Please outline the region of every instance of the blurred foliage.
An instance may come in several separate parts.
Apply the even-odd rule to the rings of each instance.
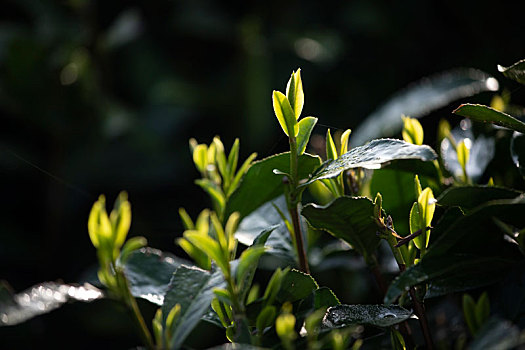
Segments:
[[[91,279],[95,270],[84,272],[84,266],[95,264],[84,220],[99,192],[113,197],[126,188],[134,205],[134,219],[129,236],[148,234],[150,245],[176,248],[172,241],[184,231],[176,210],[184,205],[194,218],[206,197],[192,183],[197,172],[192,168],[187,142],[190,136],[208,143],[219,133],[228,147],[238,135],[243,145],[242,160],[255,150],[262,158],[288,147],[272,117],[271,92],[291,70],[301,67],[308,80],[307,99],[303,115],[315,114],[333,129],[354,128],[389,95],[421,77],[455,67],[473,67],[497,76],[496,62],[506,66],[525,56],[523,3],[506,1],[496,6],[491,2],[423,2],[412,0],[401,3],[357,1],[332,3],[306,2],[255,2],[226,5],[208,0],[152,1],[98,1],[76,0],[52,1],[8,0],[2,3],[0,18],[0,171],[2,177],[0,235],[0,277],[9,281],[19,291],[36,281],[62,279],[69,281]],[[80,321],[86,324],[69,333],[71,339],[86,340],[85,347],[126,331],[100,327],[100,314]],[[23,346],[32,347],[40,341],[50,341],[54,318],[63,318],[61,314],[34,321],[17,331],[27,336]],[[441,110],[420,120],[430,136],[437,121],[451,112]],[[523,100],[524,90],[508,82],[514,101]],[[86,339],[80,328],[94,329],[101,339]],[[468,101],[488,104],[489,94],[482,94]],[[346,295],[359,301],[367,297],[348,290]],[[118,341],[118,346],[135,343]],[[316,131],[324,135],[323,124]]]

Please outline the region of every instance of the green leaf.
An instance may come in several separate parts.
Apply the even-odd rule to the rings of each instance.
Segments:
[[[483,105],[475,104],[461,104],[453,113],[464,117],[467,117],[475,121],[486,123],[490,123],[524,133],[525,133],[525,123],[505,113]]]
[[[264,307],[260,313],[257,317],[256,322],[256,327],[259,333],[263,333],[261,332],[267,327],[269,327],[273,325],[277,312],[276,313],[276,308],[273,306],[269,305],[265,307]]]
[[[480,326],[477,322],[476,317],[476,305],[473,298],[469,294],[464,294],[462,300],[462,306],[464,319],[467,326],[471,334],[474,335],[476,334]]]
[[[273,91],[273,106],[275,114],[283,130],[287,136],[296,137],[298,132],[297,121],[294,112],[287,97],[279,91]]]
[[[236,171],[237,167],[239,154],[240,142],[238,138],[236,138],[233,144],[228,157],[227,166],[228,173],[230,177],[233,177]]]
[[[102,291],[87,283],[83,285],[74,285],[52,282],[45,282],[34,286],[26,290],[15,295],[12,294],[11,289],[5,281],[0,281],[0,327],[5,326],[12,326],[26,321],[37,316],[50,312],[60,307],[64,304],[71,301],[77,301],[90,302],[103,297]]]
[[[207,152],[208,150],[207,146],[204,144],[198,144],[193,150],[193,155],[192,153],[194,163],[196,167],[201,173],[205,173],[206,172],[206,168],[208,164]]]
[[[395,305],[385,306],[387,305],[338,305],[328,309],[323,319],[323,327],[332,329],[335,328],[340,328],[355,324],[360,324],[371,325],[379,327],[388,327],[397,324],[406,320],[411,316],[411,312],[399,306]]]
[[[257,153],[252,153],[244,162],[241,166],[231,182],[226,194],[228,197],[237,189],[240,182],[246,172],[250,167],[253,160],[257,157]]]
[[[183,224],[183,225],[186,230],[190,230],[195,228],[195,226],[191,218],[185,209],[181,207],[180,209],[179,207],[179,215]]]
[[[225,197],[221,190],[215,183],[208,179],[199,179],[194,182],[201,187],[211,198],[213,202],[219,210],[224,208],[226,201]]]
[[[470,350],[501,349],[512,349],[520,344],[520,329],[510,322],[496,317],[493,317],[481,328],[474,339],[469,346]]]
[[[516,245],[507,241],[499,228],[494,222],[493,217],[516,227],[525,227],[525,198],[521,196],[512,200],[499,200],[486,203],[465,216],[457,215],[455,211],[448,212],[437,224],[432,234],[438,237],[431,245],[419,263],[409,268],[393,281],[389,288],[385,297],[385,303],[390,304],[406,289],[421,283],[431,283],[427,297],[437,296],[457,291],[462,291],[494,283],[504,276],[503,272],[524,258]]]
[[[511,156],[514,163],[518,168],[521,175],[525,178],[525,134],[517,132],[514,132],[512,137],[510,146],[511,150]]]
[[[229,261],[228,257],[224,255],[223,251],[219,243],[209,236],[202,235],[197,233],[190,232],[185,235],[185,238],[211,258],[219,267],[224,273],[228,273],[229,269]]]
[[[133,296],[147,300],[158,305],[162,305],[165,293],[168,289],[169,282],[174,271],[182,264],[190,264],[188,262],[168,253],[148,247],[132,252],[124,265],[124,273],[129,283],[131,292]]]
[[[419,208],[418,202],[414,202],[412,207],[410,211],[409,221],[410,227],[410,234],[412,234],[421,229],[423,225],[422,226],[421,219],[421,214]]]
[[[247,274],[251,272],[257,265],[258,261],[262,254],[266,251],[264,246],[252,246],[244,251],[241,255],[239,259],[239,263],[236,272],[236,278],[239,285],[243,281]]]
[[[509,67],[504,67],[500,65],[498,65],[498,69],[502,74],[508,78],[512,79],[522,84],[525,84],[525,59],[524,59],[515,63]]]
[[[171,344],[168,345],[172,349],[177,349],[181,347],[184,341],[210,307],[211,302],[215,297],[213,290],[217,288],[225,288],[225,283],[221,272],[217,271],[213,273],[198,268],[182,265],[173,273],[162,307],[163,315],[168,315],[170,311],[176,304],[180,304],[180,312],[179,321],[176,325],[173,331]]]
[[[469,159],[469,155],[470,151],[465,142],[465,140],[461,140],[458,144],[456,149],[458,162],[463,170],[463,174],[465,174],[467,165]]]
[[[139,236],[137,237],[133,237],[128,240],[127,240],[122,249],[120,255],[118,259],[117,264],[125,264],[131,253],[146,246],[147,242],[146,238],[142,237],[143,236]]]
[[[513,189],[509,189],[501,187],[489,186],[461,186],[459,187],[451,187],[446,190],[438,197],[437,201],[438,205],[449,207],[458,207],[465,211],[469,211],[486,202],[499,199],[514,199],[522,193]]]
[[[215,136],[213,140],[213,144],[215,145],[215,155],[216,163],[220,173],[223,178],[224,179],[229,178],[229,175],[227,167],[227,163],[224,146],[222,142],[219,137]]]
[[[427,187],[421,193],[418,198],[418,202],[420,217],[420,225],[419,229],[425,230],[424,232],[414,239],[414,243],[419,249],[428,247],[429,240],[430,234],[430,230],[426,230],[426,228],[431,226],[432,221],[435,209],[435,203],[436,201],[434,197],[431,189]]]
[[[413,83],[407,88],[397,93],[365,119],[354,132],[353,136],[350,141],[352,146],[358,146],[377,137],[392,137],[401,131],[403,124],[400,115],[409,115],[419,118],[433,111],[446,106],[453,101],[474,95],[484,91],[497,91],[499,87],[496,79],[478,70],[469,69],[467,70],[455,70],[444,72],[434,76],[422,78],[419,82]]]
[[[328,129],[326,135],[326,158],[329,160],[333,160],[338,158],[338,155],[336,147],[333,139],[330,132],[330,129]]]
[[[287,84],[286,91],[286,95],[294,112],[295,118],[299,119],[301,113],[303,108],[304,102],[304,95],[300,68],[295,72],[293,72]]]
[[[305,117],[298,122],[298,126],[299,130],[297,137],[297,149],[298,155],[302,155],[305,151],[311,135],[312,131],[318,120],[318,118],[312,117]]]
[[[482,293],[476,304],[475,315],[477,324],[481,326],[487,321],[490,315],[490,304],[487,292],[483,292],[485,293]]]
[[[425,145],[421,146],[410,144],[402,140],[390,139],[378,139],[370,142],[363,146],[354,148],[337,159],[326,162],[319,168],[315,170],[309,179],[303,186],[311,183],[319,179],[330,178],[337,176],[343,171],[348,169],[360,167],[370,169],[379,169],[384,164],[394,160],[403,159],[419,159],[424,161],[428,161],[436,159],[437,155],[430,147]]]
[[[315,280],[309,275],[298,270],[292,269],[285,275],[281,282],[280,288],[277,294],[276,299],[279,303],[290,302],[294,302],[305,298],[313,292],[313,291],[318,289],[318,286]]]
[[[404,126],[402,132],[402,136],[405,141],[417,145],[422,145],[424,138],[424,132],[422,127],[420,123],[417,119],[408,117],[402,116]]]
[[[273,173],[273,169],[279,169],[289,174],[290,158],[289,152],[275,155],[253,163],[245,175],[237,190],[232,195],[228,201],[225,216],[225,217],[237,210],[243,218],[244,217],[265,203],[284,193],[284,186],[282,180],[282,176],[277,176]],[[304,153],[298,159],[298,174],[299,178],[306,178],[314,169],[320,165],[321,161],[319,157]]]
[[[374,205],[372,201],[367,198],[362,197],[358,198],[354,197],[339,197],[326,206],[320,206],[313,204],[306,205],[302,210],[302,214],[314,229],[320,229],[325,230],[338,238],[342,239],[348,243],[368,261],[378,246],[380,240],[376,233],[377,231],[377,225],[374,220]]]
[[[340,156],[348,152],[348,145],[349,137],[351,133],[351,131],[350,129],[346,129],[341,136],[340,142],[341,142]]]
[[[277,295],[280,290],[282,281],[285,275],[289,272],[289,268],[282,270],[279,268],[277,268],[270,279],[267,285],[263,298],[265,305],[271,305],[274,301]]]

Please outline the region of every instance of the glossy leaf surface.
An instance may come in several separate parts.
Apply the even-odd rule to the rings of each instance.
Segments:
[[[374,220],[374,205],[370,199],[363,197],[340,197],[325,206],[320,206],[313,204],[306,205],[302,210],[302,214],[313,227],[317,229],[325,230],[338,238],[342,239],[348,243],[358,252],[364,256],[365,260],[369,258],[375,251],[379,243],[379,238],[376,233],[377,231],[377,225]]]
[[[184,260],[162,251],[147,247],[131,253],[124,267],[124,273],[129,282],[132,295],[138,298],[145,299],[157,305],[162,305],[164,300],[164,296],[168,288],[169,283],[174,271],[182,264],[190,265],[190,263]]]
[[[52,311],[60,307],[68,301],[77,301],[90,302],[103,297],[103,292],[90,284],[78,285],[74,285],[52,282],[45,282],[34,286],[20,293],[13,295],[8,285],[4,282],[0,282],[0,326],[12,326],[26,321],[32,318]]]
[[[212,300],[215,296],[213,292],[214,288],[225,288],[225,283],[221,271],[211,272],[194,267],[189,267],[181,264],[173,274],[162,307],[162,311],[163,315],[168,315],[169,311],[177,304],[181,304],[181,308],[179,320],[174,329],[170,346],[171,350],[180,348],[186,338],[209,308]]]
[[[340,328],[355,324],[360,324],[371,325],[381,327],[388,327],[397,324],[406,320],[411,316],[411,312],[399,306],[395,305],[385,306],[387,305],[338,305],[328,309],[323,319],[322,323],[323,327],[330,328]]]
[[[436,159],[437,155],[431,147],[424,145],[420,146],[411,144],[401,140],[393,139],[378,139],[370,142],[363,146],[356,147],[334,160],[326,162],[319,168],[315,171],[306,183],[307,184],[320,179],[335,177],[345,170],[360,167],[368,169],[379,169],[384,164],[394,160],[407,159],[419,159],[424,161],[428,161]]]
[[[485,91],[497,91],[499,86],[496,79],[478,70],[468,69],[470,70],[455,70],[442,73],[438,75],[425,78],[411,85],[390,98],[387,102],[376,110],[356,129],[350,141],[352,146],[357,146],[378,137],[393,136],[402,130],[403,123],[401,115],[408,115],[414,118],[418,118],[427,114],[432,111],[443,107],[455,100],[473,95]]]

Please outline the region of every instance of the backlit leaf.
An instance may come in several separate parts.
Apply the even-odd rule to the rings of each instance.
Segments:
[[[351,146],[357,146],[378,137],[392,137],[401,131],[403,124],[400,115],[408,115],[416,117],[421,117],[433,111],[443,107],[455,100],[475,95],[484,91],[497,91],[499,87],[496,79],[478,70],[469,69],[467,70],[455,70],[444,72],[438,75],[424,78],[391,97],[387,102],[372,113],[365,120],[354,132],[351,142]]]
[[[469,118],[472,120],[485,123],[490,123],[524,133],[525,133],[525,123],[505,113],[483,105],[475,104],[463,104],[453,111],[454,114]]]

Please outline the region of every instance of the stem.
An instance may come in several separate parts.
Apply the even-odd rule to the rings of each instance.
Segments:
[[[298,164],[297,145],[296,138],[291,136],[289,137],[290,151],[290,167],[291,183],[293,191],[291,192],[295,193],[297,188],[298,182]]]
[[[416,295],[415,288],[411,286],[409,293],[414,304],[414,310],[419,320],[425,340],[427,350],[433,350],[433,342],[429,327],[424,308],[424,305],[418,300]]]
[[[117,272],[117,279],[121,281],[121,283],[116,282],[121,285],[121,289],[122,291],[121,296],[124,300],[125,304],[129,307],[133,314],[135,322],[138,327],[140,331],[139,334],[146,348],[150,350],[154,350],[155,346],[150,332],[146,325],[146,324],[134,297],[132,295],[126,278],[121,272]]]
[[[300,224],[298,211],[299,199],[299,192],[297,187],[299,183],[298,172],[298,164],[297,145],[295,136],[289,136],[290,152],[290,183],[291,191],[289,191],[288,209],[292,220],[295,240],[299,262],[300,270],[308,274],[310,273],[307,258],[307,256],[304,245],[302,232]]]
[[[417,299],[414,286],[409,289],[409,293],[413,302],[414,310],[415,313],[418,317],[422,330],[427,348],[427,350],[433,350],[433,343],[430,331],[426,317],[423,304]],[[404,272],[406,268],[403,258],[398,248],[394,247],[397,243],[395,238],[387,231],[387,236],[386,240],[390,246],[396,260],[399,266],[400,272]]]
[[[290,208],[290,212],[294,229],[294,236],[296,241],[297,251],[299,260],[300,270],[310,275],[309,265],[308,264],[306,252],[304,246],[303,237],[299,221],[298,208],[296,203],[293,208]]]

